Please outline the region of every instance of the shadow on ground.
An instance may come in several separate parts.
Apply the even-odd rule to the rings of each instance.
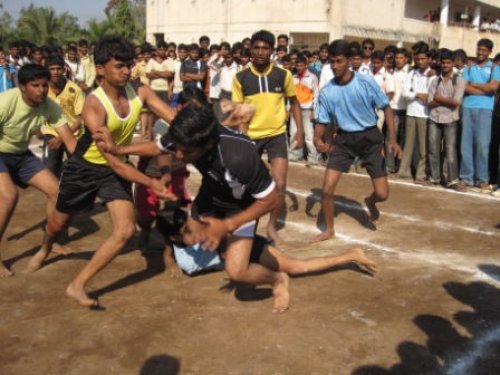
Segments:
[[[500,289],[485,282],[473,282],[469,283],[447,282],[442,287],[454,298],[468,306],[466,310],[456,312],[452,321],[439,316],[431,315],[418,315],[413,322],[429,337],[425,346],[409,341],[405,341],[399,344],[397,350],[401,361],[387,369],[376,365],[367,365],[354,370],[351,375],[491,375],[499,375],[500,369]],[[478,266],[481,270],[497,281],[500,276],[500,267],[491,263]],[[459,324],[467,331],[466,335],[461,334],[456,328]]]
[[[180,361],[175,357],[165,354],[160,355],[156,355],[152,356],[146,360],[141,369],[138,375],[175,375],[179,373],[180,367]]]

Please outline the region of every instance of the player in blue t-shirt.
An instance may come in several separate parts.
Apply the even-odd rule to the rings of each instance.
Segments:
[[[380,109],[384,111],[389,137],[388,151],[401,158],[402,150],[396,142],[392,110],[389,105],[389,100],[371,76],[353,73],[349,68],[351,51],[349,43],[344,40],[336,40],[329,45],[329,56],[332,69],[335,77],[321,90],[317,107],[317,124],[314,137],[315,145],[319,152],[329,152],[329,158],[323,184],[322,209],[325,218],[326,230],[314,238],[314,242],[326,240],[334,237],[334,225],[333,221],[334,213],[333,198],[336,186],[342,174],[348,171],[356,156],[360,158],[372,180],[374,191],[365,201],[370,213],[370,220],[375,223],[380,215],[375,203],[385,201],[388,197],[388,185],[384,154],[384,136],[377,127],[377,119],[376,110]],[[337,129],[331,145],[326,138],[326,126],[335,122]]]

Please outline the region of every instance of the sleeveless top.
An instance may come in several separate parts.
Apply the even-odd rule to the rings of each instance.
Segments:
[[[116,145],[129,145],[132,140],[133,134],[140,118],[142,102],[132,86],[128,82],[125,88],[129,106],[129,114],[125,117],[120,117],[116,112],[111,102],[101,86],[96,89],[89,95],[94,95],[99,101],[106,111],[106,126],[109,130]],[[75,154],[91,164],[108,165],[107,161],[101,153],[93,139],[91,134],[85,126],[85,132],[78,141],[75,152]],[[126,158],[125,154],[117,156],[124,161]]]

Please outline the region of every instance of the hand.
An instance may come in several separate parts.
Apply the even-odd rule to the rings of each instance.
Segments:
[[[197,235],[197,241],[201,243],[201,247],[205,250],[210,251],[216,251],[220,243],[221,239],[225,237],[229,232],[227,221],[211,217],[201,217],[200,219],[202,223],[207,225]]]
[[[396,157],[399,159],[402,159],[403,155],[403,151],[399,145],[394,141],[390,141],[388,147],[389,153],[391,153]]]
[[[106,127],[100,127],[92,136],[94,140],[99,146],[102,150],[108,153],[112,154],[116,154],[117,152],[117,147],[114,141],[108,128]]]
[[[317,151],[321,153],[327,153],[333,149],[333,145],[332,147],[329,143],[327,143],[322,140],[315,140],[314,143],[315,146]]]
[[[291,148],[294,149],[301,149],[304,147],[305,139],[305,135],[303,131],[297,131],[293,137],[291,143],[295,146]]]
[[[54,137],[49,140],[48,139],[47,145],[49,149],[53,151],[59,149],[62,143],[61,139],[58,137]]]
[[[151,179],[151,182],[150,187],[153,191],[158,197],[158,198],[169,201],[177,201],[178,197],[173,193],[168,191],[168,189],[165,185],[161,178],[160,180],[157,179]]]

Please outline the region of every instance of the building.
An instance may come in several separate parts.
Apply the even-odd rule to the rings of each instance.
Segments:
[[[197,42],[200,35],[209,35],[213,43],[240,41],[260,29],[266,29],[278,34],[284,33],[290,36],[291,44],[299,48],[317,48],[321,43],[340,38],[359,40],[369,37],[375,40],[378,48],[388,44],[410,45],[419,40],[424,40],[434,47],[446,47],[452,49],[463,48],[470,54],[474,54],[476,41],[484,37],[492,39],[496,47],[500,47],[500,0],[298,0],[146,0],[146,30],[148,41],[153,42],[160,39],[188,43]]]

